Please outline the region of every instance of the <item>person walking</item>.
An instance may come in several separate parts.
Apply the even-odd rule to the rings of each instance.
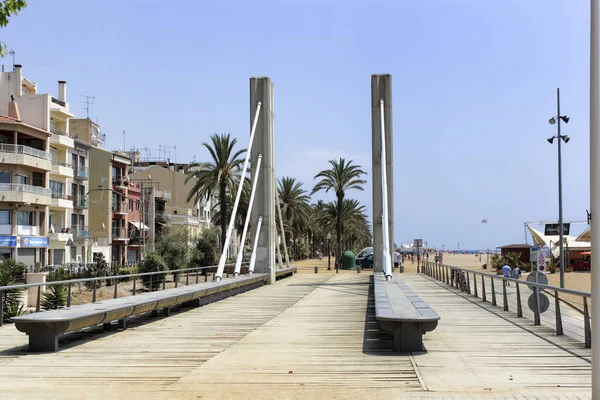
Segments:
[[[514,279],[518,280],[521,276],[521,272],[518,266],[516,266],[512,271],[512,275],[513,279]]]
[[[512,269],[511,268],[509,265],[505,264],[502,268],[502,272],[504,277],[506,278],[510,278],[511,276]],[[510,287],[510,283],[508,281],[504,280],[505,284]]]

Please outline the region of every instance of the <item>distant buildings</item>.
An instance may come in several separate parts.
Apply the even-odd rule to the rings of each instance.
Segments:
[[[22,65],[15,65],[12,72],[0,72],[0,257],[10,257],[23,262],[30,267],[93,262],[95,254],[102,253],[107,261],[122,264],[139,262],[145,248],[153,246],[163,233],[184,230],[192,237],[199,235],[203,229],[210,227],[214,201],[207,199],[203,202],[188,201],[187,196],[195,181],[185,182],[184,165],[172,163],[165,157],[141,158],[138,151],[125,152],[104,150],[105,136],[98,124],[88,118],[74,118],[67,101],[67,82],[58,80],[57,95],[38,93],[37,84],[22,76]],[[230,254],[234,254],[235,242],[233,238]]]

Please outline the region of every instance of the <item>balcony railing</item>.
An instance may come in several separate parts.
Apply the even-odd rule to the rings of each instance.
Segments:
[[[79,225],[72,225],[71,228],[72,232],[75,237],[91,237],[91,232],[88,228],[87,226]]]
[[[59,105],[63,107],[66,107],[66,102],[60,100],[53,97],[52,96],[51,101],[54,103]]]
[[[69,163],[64,162],[55,160],[52,160],[52,165],[55,166],[60,166],[68,168],[73,168],[73,165]]]
[[[78,178],[88,179],[88,169],[85,167],[75,167],[74,172],[74,176]]]
[[[23,225],[17,225],[17,234],[20,235],[24,235],[37,236],[39,233],[39,227],[37,226]]]
[[[56,135],[63,136],[70,138],[77,138],[77,135],[78,134],[69,132],[69,133],[59,130],[52,128],[49,130]]]
[[[18,184],[0,183],[0,191],[20,191],[20,192],[36,194],[41,195],[50,196],[50,189],[43,187],[24,184]]]
[[[51,153],[47,152],[27,146],[22,145],[6,144],[0,144],[0,152],[8,153],[23,154],[29,155],[35,157],[48,160],[51,160]]]
[[[128,237],[127,234],[127,229],[123,227],[113,227],[112,230],[112,238],[117,239],[125,239]]]
[[[77,208],[88,208],[88,201],[79,197],[73,197],[73,206]]]
[[[59,193],[53,192],[52,191],[51,196],[53,199],[57,199],[72,200],[72,196],[64,193]]]

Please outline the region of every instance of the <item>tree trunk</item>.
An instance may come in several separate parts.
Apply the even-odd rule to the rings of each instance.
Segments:
[[[342,223],[342,207],[344,195],[343,194],[336,196],[338,197],[337,218],[337,228],[336,226],[337,234],[337,239],[336,260],[336,267],[341,262],[342,242],[342,236],[343,232]]]
[[[221,211],[221,219],[220,223],[221,227],[221,246],[224,252],[225,250],[226,252],[225,245],[227,229],[227,203],[226,182],[224,181],[220,183],[220,188],[219,199]]]

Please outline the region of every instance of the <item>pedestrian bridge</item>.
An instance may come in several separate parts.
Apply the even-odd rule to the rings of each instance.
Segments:
[[[55,353],[27,353],[27,337],[10,324],[0,328],[0,394],[7,399],[115,399],[298,398],[553,398],[591,398],[591,352],[581,341],[566,335],[556,336],[554,330],[509,312],[425,275],[403,274],[405,282],[442,317],[438,327],[424,336],[425,352],[393,353],[391,335],[380,331],[375,315],[371,273],[344,272],[312,274],[300,272],[293,277],[201,307],[176,309],[170,317],[139,316],[128,320],[128,330],[106,333],[99,327],[69,334],[60,339],[60,351]]]

